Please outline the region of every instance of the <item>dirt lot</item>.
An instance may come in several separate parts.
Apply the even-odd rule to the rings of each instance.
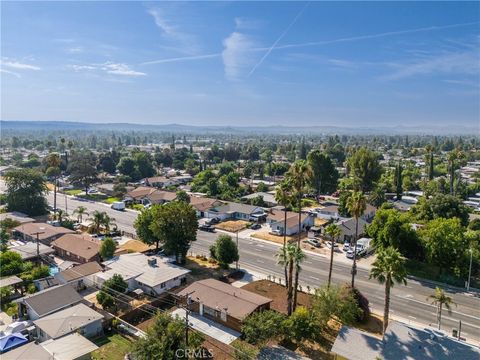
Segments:
[[[154,246],[150,247],[142,242],[138,240],[130,240],[123,244],[124,245],[119,246],[119,250],[123,250],[129,252],[144,252],[150,249],[151,248],[155,248]]]
[[[231,232],[235,232],[240,231],[247,228],[249,224],[249,222],[241,220],[228,220],[230,221],[225,221],[215,225],[216,228],[226,231]]]
[[[283,244],[284,239],[283,235],[279,236],[277,235],[273,235],[266,231],[260,231],[251,235],[251,237],[274,242],[276,243]],[[287,236],[286,238],[287,242],[293,241],[297,241],[297,236]],[[306,238],[307,234],[306,233],[302,233],[301,238]]]
[[[287,314],[287,290],[285,287],[267,280],[260,280],[248,284],[242,287],[242,288],[253,292],[258,294],[269,298],[273,300],[271,304],[271,309],[278,311],[282,313]],[[309,307],[311,304],[311,295],[304,293],[298,292],[298,306],[304,306]]]

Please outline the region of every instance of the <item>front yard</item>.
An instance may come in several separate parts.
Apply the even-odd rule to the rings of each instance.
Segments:
[[[104,336],[93,341],[99,348],[99,349],[92,353],[92,359],[97,360],[124,360],[126,354],[129,353],[135,339],[135,338],[126,335],[113,332]]]
[[[243,230],[247,228],[250,223],[250,222],[242,220],[229,220],[217,224],[214,226],[218,229],[219,229],[230,232],[235,232]]]

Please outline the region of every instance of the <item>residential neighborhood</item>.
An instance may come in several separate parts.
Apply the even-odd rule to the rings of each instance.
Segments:
[[[479,40],[480,2],[427,2],[183,1],[179,2],[87,1],[50,2],[43,1],[1,1],[2,42],[0,112],[0,358],[8,360],[415,360],[480,359],[480,44]]]

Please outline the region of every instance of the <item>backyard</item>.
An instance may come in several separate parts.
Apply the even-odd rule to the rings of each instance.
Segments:
[[[97,360],[124,360],[125,356],[130,350],[135,339],[127,335],[120,334],[115,332],[104,334],[106,335],[93,341],[99,348],[99,349],[92,353],[92,359]]]

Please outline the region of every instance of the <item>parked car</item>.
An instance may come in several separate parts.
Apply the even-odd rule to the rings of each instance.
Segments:
[[[250,229],[255,230],[260,229],[261,227],[261,225],[257,223],[256,223],[252,225],[251,224]]]
[[[220,222],[220,218],[216,217],[208,220],[207,220],[205,224],[210,225],[218,224]]]
[[[350,259],[353,259],[353,250],[348,250],[346,253],[346,257]]]
[[[281,236],[282,234],[281,230],[273,230],[269,232],[271,235]]]
[[[322,246],[321,245],[320,243],[317,239],[311,238],[307,240],[307,243],[313,246],[318,248]]]
[[[99,192],[95,189],[89,189],[87,193],[88,194],[95,194]]]
[[[215,227],[214,227],[210,225],[204,224],[206,225],[200,225],[198,228],[199,230],[209,232],[215,232]]]
[[[327,246],[330,250],[332,247],[332,243],[333,242],[329,241],[327,242],[326,243]],[[333,243],[333,247],[336,248],[338,248],[338,244],[337,243]]]
[[[350,250],[350,243],[346,242],[345,241],[343,248],[344,251],[346,251]]]

